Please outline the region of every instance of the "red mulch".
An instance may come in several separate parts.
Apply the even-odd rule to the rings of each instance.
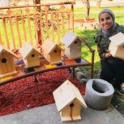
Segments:
[[[69,80],[76,86],[78,87],[82,95],[84,95],[85,91],[85,85],[79,83],[79,81],[71,76],[68,69],[58,69],[60,70],[49,71],[51,72],[46,72],[42,74],[38,74],[37,77],[39,81],[40,82],[35,82],[34,77],[32,76],[7,84],[0,87],[0,116],[1,116],[18,112],[32,108],[33,108],[49,104],[54,103],[54,100],[52,92],[57,88],[65,81],[68,79]]]
[[[74,21],[77,23],[88,23],[97,22],[97,20],[95,19],[89,19],[85,21],[84,19],[75,19]]]

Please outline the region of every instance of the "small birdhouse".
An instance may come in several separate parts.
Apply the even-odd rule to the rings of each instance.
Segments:
[[[49,39],[45,39],[47,40],[43,43],[42,48],[43,55],[47,60],[49,63],[54,64],[61,63],[61,51],[62,49],[54,42]]]
[[[20,51],[20,55],[21,54],[23,59],[26,66],[27,67],[31,67],[40,66],[40,62],[39,55],[40,57],[40,52],[29,43],[27,42],[26,41],[22,47],[21,47],[19,51]]]
[[[80,93],[79,89],[75,86],[68,80],[67,80],[53,92],[53,94],[57,108],[58,112],[59,111],[61,118],[62,122],[72,121],[81,120],[81,114],[80,116],[81,111],[81,107],[84,106],[82,107],[87,108],[87,106],[84,101],[83,98]]]
[[[74,59],[81,58],[81,42],[79,37],[71,31],[67,31],[69,32],[62,38],[62,41],[65,45],[65,55],[70,59]]]
[[[111,42],[110,41],[109,49],[112,56],[115,57],[119,58],[124,59],[124,34],[120,32],[119,33],[109,38]]]
[[[7,76],[12,75],[18,72],[16,71],[15,67],[14,58],[18,59],[18,55],[17,57],[12,51],[7,48],[3,47],[5,46],[0,45],[0,78],[2,78]]]

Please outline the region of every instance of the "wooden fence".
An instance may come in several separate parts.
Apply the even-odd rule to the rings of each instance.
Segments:
[[[16,50],[22,46],[25,41],[31,42],[30,43],[34,46],[43,44],[41,43],[47,38],[49,38],[58,44],[62,43],[61,42],[61,39],[68,30],[74,30],[74,4],[76,3],[72,2],[62,2],[58,3],[44,4],[40,4],[21,6],[14,6],[0,7],[0,27],[1,25],[0,32],[0,43],[10,49]]]

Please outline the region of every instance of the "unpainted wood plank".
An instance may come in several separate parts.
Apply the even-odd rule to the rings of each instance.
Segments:
[[[6,25],[5,18],[2,19],[4,31],[6,40],[7,46],[10,50],[10,46],[8,36]]]
[[[69,122],[73,121],[71,122],[81,120],[81,116],[79,115],[75,115],[77,116],[73,116],[74,121],[73,119],[72,121],[72,118],[70,116],[62,117],[61,118],[62,122]],[[61,117],[61,112],[60,115]]]
[[[111,42],[108,49],[110,50],[111,55],[115,57],[116,52],[118,47],[112,42]]]
[[[37,19],[38,15],[36,15],[36,12],[33,16],[34,21],[34,25],[35,35],[36,40],[35,45],[38,43],[38,32],[37,34],[38,29],[38,27],[37,29],[39,19],[38,18]],[[33,45],[33,44],[32,43],[32,45]]]
[[[25,26],[25,22],[24,15],[21,16],[22,23],[22,27],[24,38],[25,41],[27,41],[27,38]]]
[[[51,22],[52,34],[52,41],[54,41],[54,22],[53,24],[54,20],[54,13],[52,11],[51,16]]]
[[[19,26],[18,22],[18,18],[19,17],[15,16],[16,24],[17,34],[18,34],[19,46],[20,48],[22,46],[22,42],[21,39]],[[17,42],[17,41],[16,40],[16,42]]]
[[[68,30],[71,30],[70,25],[70,17],[71,13],[69,12],[67,12],[68,18]]]
[[[62,19],[62,36],[66,35],[65,34],[65,26],[64,22],[65,18],[64,16],[64,12],[61,13]]]
[[[112,36],[109,38],[111,41],[112,42],[118,47],[122,45],[124,45],[124,34],[121,32],[117,33],[116,35]]]
[[[12,27],[13,23],[12,25],[12,18],[11,17],[7,18],[9,19],[9,22],[11,34],[12,37],[13,49],[16,50],[16,47],[14,35],[14,31]]]
[[[0,70],[1,74],[3,74],[15,71],[15,66],[13,58],[13,56],[6,52],[3,52],[2,56],[0,56],[0,58],[1,60],[6,59],[6,63],[2,63],[2,60],[0,63]]]
[[[49,37],[49,33],[48,26],[48,13],[46,11],[45,16],[45,21],[46,31],[47,37]]]
[[[59,18],[60,15],[57,11],[56,15],[57,23],[57,30],[58,36],[58,40],[57,44],[60,44],[60,28],[59,25],[60,27],[59,20],[60,16]]]
[[[42,46],[43,50],[47,52],[49,55],[51,51],[56,47],[56,43],[53,41],[49,39],[46,39]]]
[[[28,25],[30,38],[30,43],[33,44],[32,33],[31,29],[30,18],[29,14],[27,15]]]
[[[13,72],[9,72],[4,74],[0,74],[0,78],[2,78],[8,76],[13,75],[17,73],[17,71],[11,71]]]
[[[2,40],[1,33],[0,31],[0,44],[2,44]]]
[[[43,33],[43,19],[42,21],[43,17],[42,13],[40,13],[40,23],[41,35],[41,41],[42,41],[41,45],[42,45],[44,40]],[[41,47],[41,49],[42,49],[42,48]]]
[[[79,90],[76,86],[69,82],[69,87],[72,92],[76,98],[76,102],[79,102],[75,104],[81,103],[79,104],[81,105],[85,108],[87,108],[87,106]],[[79,107],[78,105],[77,109]]]

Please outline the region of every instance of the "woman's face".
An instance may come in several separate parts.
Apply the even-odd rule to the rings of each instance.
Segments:
[[[106,30],[110,29],[112,26],[114,22],[113,23],[113,19],[112,16],[108,13],[102,13],[100,16],[100,17],[99,21],[102,28]]]

